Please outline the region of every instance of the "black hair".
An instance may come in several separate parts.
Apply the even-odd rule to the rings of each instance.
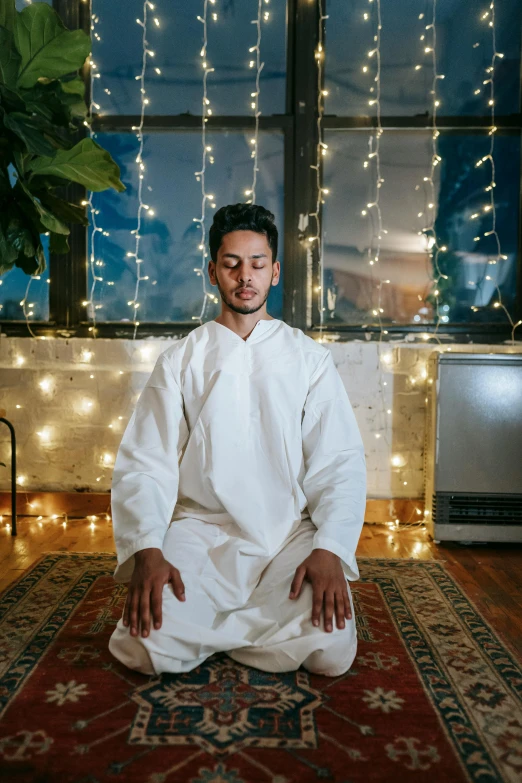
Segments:
[[[262,206],[253,204],[238,203],[233,205],[222,206],[214,215],[213,223],[209,231],[209,240],[210,254],[213,261],[217,264],[217,255],[223,236],[231,232],[239,230],[247,230],[266,235],[268,243],[272,251],[272,262],[277,261],[278,237],[278,231],[274,221],[274,214]]]

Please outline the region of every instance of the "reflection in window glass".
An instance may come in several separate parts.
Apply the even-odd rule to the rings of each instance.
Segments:
[[[49,319],[49,238],[43,234],[41,238],[47,265],[46,269],[42,275],[33,277],[29,276],[16,266],[0,277],[0,320],[26,320],[22,303],[25,298],[28,285],[29,289],[27,296],[26,312],[30,321],[40,321]]]
[[[147,114],[201,114],[203,70],[201,52],[203,45],[203,24],[196,17],[201,14],[202,3],[177,3],[169,2],[148,13],[151,17],[147,33],[149,48],[155,56],[147,58],[146,89],[149,102]],[[207,93],[213,115],[252,115],[251,92],[255,90],[256,68],[249,65],[256,61],[256,53],[248,50],[257,43],[257,26],[251,23],[257,18],[258,0],[242,0],[208,6],[207,41],[207,64],[215,70],[207,76]],[[142,27],[135,21],[143,16],[143,0],[126,0],[122,3],[93,0],[95,31],[101,40],[93,39],[94,73],[101,76],[93,79],[94,100],[101,106],[100,113],[133,115],[140,112],[140,85],[136,78],[142,69]],[[279,114],[285,111],[286,39],[286,3],[279,2],[264,6],[261,27],[261,60],[264,64],[261,74],[259,110],[264,114]],[[157,12],[159,27],[153,22]]]
[[[379,264],[372,266],[370,249],[373,231],[370,221],[376,210],[366,208],[375,196],[375,169],[362,167],[367,154],[368,132],[331,132],[327,134],[328,155],[325,167],[325,186],[329,189],[323,221],[324,261],[324,323],[370,324],[378,322],[372,311],[379,306],[379,281],[391,280],[381,288],[382,324],[429,324],[437,322],[432,263],[428,250],[430,232],[425,231],[431,192],[423,178],[430,173],[431,133],[422,131],[384,132],[380,142],[380,165],[383,182],[379,197],[383,229]],[[475,162],[489,152],[490,137],[486,135],[462,135],[442,132],[438,140],[439,152],[442,159],[435,185],[435,230],[439,245],[448,248],[438,258],[440,270],[450,278],[439,282],[439,312],[443,323],[506,322],[506,313],[492,305],[498,299],[496,285],[500,287],[503,303],[512,314],[515,301],[519,204],[520,139],[515,135],[497,135],[495,142],[495,180],[496,226],[504,258],[495,264],[490,263],[498,255],[494,236],[483,236],[492,229],[492,214],[483,208],[491,202],[486,190],[491,178],[491,170],[484,165],[477,167]]]
[[[445,77],[438,83],[439,115],[489,115],[489,85],[484,87],[485,69],[491,65],[493,51],[491,30],[488,19],[481,18],[490,5],[480,6],[467,0],[443,0],[437,3],[436,30],[437,71]],[[423,51],[431,46],[431,30],[425,27],[432,22],[432,2],[395,1],[381,4],[381,112],[383,116],[411,116],[425,113],[432,108],[432,53]],[[376,56],[367,56],[375,48],[376,18],[376,3],[369,5],[367,0],[327,0],[325,62],[327,95],[325,106],[326,113],[342,116],[374,116],[376,107],[368,102],[375,97]],[[496,50],[505,56],[495,62],[495,106],[497,115],[519,113],[522,4],[519,0],[506,0],[495,7]]]
[[[194,174],[201,169],[201,134],[178,132],[145,135],[143,159],[146,169],[142,198],[155,215],[143,213],[140,245],[141,275],[149,278],[139,282],[140,322],[193,322],[193,316],[200,316],[203,300],[202,278],[193,270],[201,268],[200,225],[193,220],[201,217],[201,184]],[[96,140],[108,150],[121,167],[121,177],[128,189],[120,195],[111,190],[94,195],[94,206],[99,212],[95,221],[108,235],[96,233],[95,258],[97,274],[104,279],[96,282],[93,300],[98,321],[133,321],[133,307],[127,303],[134,299],[136,280],[136,262],[126,254],[133,252],[138,202],[136,160],[138,141],[134,134],[97,134]],[[214,164],[206,167],[205,191],[215,197],[215,202],[207,201],[205,227],[207,241],[213,215],[222,205],[247,201],[246,191],[252,186],[251,133],[222,131],[206,134],[207,144],[212,147]],[[256,195],[256,201],[274,213],[280,237],[278,257],[283,267],[283,138],[280,132],[260,134]],[[267,303],[268,312],[274,317],[282,316],[282,276],[277,286],[272,287]],[[220,313],[220,306],[209,299],[203,320],[214,318]],[[206,289],[219,297],[217,288],[211,286],[205,266]]]

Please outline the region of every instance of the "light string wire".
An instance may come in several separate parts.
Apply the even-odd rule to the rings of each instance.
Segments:
[[[490,66],[485,70],[489,76],[482,83],[490,86],[488,104],[490,108],[491,126],[489,131],[490,141],[489,153],[478,160],[475,164],[477,168],[489,160],[491,165],[491,180],[484,190],[490,194],[490,202],[482,208],[484,212],[491,212],[492,220],[491,229],[484,233],[484,237],[494,236],[497,249],[496,258],[487,262],[487,264],[496,265],[501,261],[506,261],[508,257],[502,253],[500,240],[496,226],[496,203],[494,194],[496,185],[494,153],[495,143],[495,134],[498,129],[495,125],[495,82],[496,60],[504,58],[504,54],[496,50],[496,35],[495,0],[491,0],[490,10],[482,13],[481,20],[486,21],[490,17],[488,24],[491,30],[492,55]],[[495,283],[498,299],[492,305],[496,308],[501,307],[505,313],[511,326],[511,344],[515,344],[515,331],[522,323],[521,319],[515,324],[507,308],[503,303],[497,275]],[[475,213],[471,216],[472,220],[479,218],[479,213]],[[486,280],[491,280],[491,276],[487,275]],[[475,237],[477,242],[480,237]]]
[[[429,216],[427,223],[422,229],[420,233],[425,234],[427,243],[426,252],[430,260],[434,278],[432,283],[436,304],[436,323],[435,330],[430,333],[430,337],[435,338],[440,345],[442,343],[437,334],[441,321],[439,299],[440,293],[438,286],[441,279],[449,280],[448,275],[442,273],[439,264],[439,256],[441,252],[447,252],[447,247],[439,244],[435,228],[436,212],[435,169],[440,164],[442,159],[439,153],[438,140],[440,133],[437,126],[437,112],[440,105],[437,89],[439,80],[444,78],[444,74],[439,74],[437,70],[437,0],[433,0],[431,23],[424,26],[426,31],[431,30],[431,46],[425,45],[424,50],[425,54],[431,53],[432,67],[432,86],[431,90],[432,100],[431,150],[429,175],[424,177],[424,182],[428,184],[429,193],[428,200],[423,212],[419,213],[419,217]],[[425,14],[420,14],[418,19],[423,19]],[[421,37],[421,41],[425,40],[425,33]]]
[[[193,218],[194,222],[199,224],[200,230],[200,239],[198,247],[201,255],[201,266],[194,268],[194,272],[200,277],[203,290],[203,301],[199,316],[192,316],[192,320],[197,320],[202,324],[207,306],[208,299],[219,302],[213,291],[207,290],[206,281],[206,259],[208,255],[206,248],[206,234],[205,221],[207,200],[211,201],[212,208],[216,208],[215,194],[206,193],[206,167],[207,153],[212,152],[212,147],[207,145],[206,134],[206,124],[212,113],[208,96],[207,82],[208,74],[214,72],[214,68],[209,66],[207,59],[208,35],[208,6],[209,0],[204,0],[202,14],[196,17],[203,25],[203,45],[200,51],[203,69],[203,77],[202,84],[203,88],[201,120],[201,145],[202,165],[201,170],[195,172],[196,180],[201,182],[201,214],[199,218]],[[213,5],[217,0],[210,0]],[[214,14],[214,19],[217,20],[217,14]],[[211,163],[215,162],[212,156]]]
[[[369,151],[362,167],[371,171],[374,183],[370,201],[360,213],[370,220],[371,236],[367,253],[372,289],[372,300],[375,284],[378,289],[378,300],[376,305],[372,307],[372,315],[378,319],[379,331],[377,350],[377,364],[381,425],[375,435],[376,439],[384,439],[388,452],[393,450],[389,439],[387,421],[393,410],[386,407],[386,389],[388,382],[384,380],[384,372],[391,372],[399,362],[394,362],[393,350],[383,350],[383,336],[389,333],[384,327],[382,317],[384,312],[383,303],[383,286],[391,284],[391,280],[384,279],[379,272],[377,282],[375,272],[379,269],[383,235],[389,233],[383,226],[382,211],[380,199],[382,185],[385,181],[381,169],[381,150],[380,143],[384,130],[382,126],[381,111],[382,63],[381,57],[382,23],[382,15],[381,0],[375,0],[373,13],[367,12],[363,14],[364,21],[370,22],[375,18],[376,30],[373,36],[373,48],[366,54],[370,60],[375,58],[376,65],[370,90],[369,106],[375,106],[376,117],[375,132],[369,136],[368,143]],[[422,514],[422,510],[414,503],[409,519],[402,523],[405,527],[399,528],[400,521],[396,516],[394,501],[389,502],[389,513],[395,520],[385,523],[396,531],[411,530],[411,521],[414,514]],[[407,464],[400,454],[392,454],[390,458],[392,470],[400,471]],[[362,69],[364,73],[372,74],[370,66],[366,63]],[[423,518],[418,524],[426,531]],[[407,486],[407,481],[402,480],[403,485]],[[411,502],[413,498],[405,499]],[[369,0],[370,5],[374,0]]]
[[[257,11],[257,18],[250,21],[257,26],[257,40],[255,46],[250,47],[249,52],[256,52],[256,57],[255,64],[252,59],[249,64],[251,68],[256,66],[256,74],[255,91],[251,93],[250,97],[254,99],[251,103],[255,118],[255,125],[254,136],[249,141],[255,146],[251,153],[251,157],[254,158],[253,169],[253,176],[251,188],[245,191],[245,195],[250,196],[246,203],[255,203],[256,199],[256,189],[258,165],[259,125],[259,118],[262,112],[259,110],[260,86],[260,75],[265,63],[261,61],[261,46],[262,32],[261,25],[263,12],[262,9],[263,0],[258,0]],[[264,13],[265,22],[268,18],[268,12]]]
[[[140,255],[142,214],[145,209],[151,217],[155,214],[153,209],[143,201],[143,187],[146,167],[143,161],[144,139],[143,129],[146,107],[150,102],[146,94],[145,81],[147,65],[147,56],[154,57],[154,52],[148,48],[149,44],[147,39],[148,25],[148,10],[154,10],[156,6],[148,0],[143,3],[142,18],[135,21],[142,29],[142,60],[140,74],[134,78],[140,83],[140,120],[139,125],[132,128],[136,133],[139,143],[138,153],[135,160],[138,168],[138,203],[136,228],[130,232],[134,235],[134,250],[127,253],[127,257],[133,257],[135,261],[136,277],[135,290],[133,298],[127,302],[128,306],[132,307],[134,328],[133,333],[133,340],[136,339],[137,330],[140,323],[138,310],[141,304],[139,298],[140,282],[149,278],[141,274],[141,266],[144,260]]]
[[[376,439],[383,438],[389,453],[393,450],[388,435],[388,417],[392,415],[392,409],[386,407],[386,388],[389,384],[384,379],[384,372],[392,370],[393,354],[388,350],[383,348],[383,337],[389,333],[384,327],[382,317],[384,310],[382,306],[383,285],[392,284],[390,279],[383,280],[380,270],[380,266],[383,234],[389,233],[383,226],[382,208],[380,201],[382,185],[385,181],[381,168],[381,137],[383,133],[381,110],[382,70],[381,54],[382,34],[382,15],[381,0],[369,0],[375,9],[374,14],[376,18],[376,31],[373,37],[373,47],[368,53],[368,58],[375,59],[376,64],[373,84],[370,88],[371,97],[368,102],[370,106],[375,106],[376,118],[375,132],[369,134],[368,145],[369,152],[362,166],[371,170],[374,182],[371,200],[362,211],[362,216],[370,218],[371,234],[370,242],[367,253],[372,291],[372,300],[375,284],[378,290],[378,303],[372,310],[372,315],[378,319],[379,333],[377,348],[377,367],[379,392],[381,427],[375,434]],[[399,455],[392,455],[389,460],[393,469],[400,470],[404,465]],[[391,522],[386,525],[399,530],[399,518]],[[371,21],[371,14],[365,13],[363,17],[365,21]],[[390,501],[390,513],[395,515],[394,503]],[[419,508],[414,508],[406,525],[410,522],[414,512],[419,513]],[[363,68],[363,73],[372,73],[366,64]]]
[[[101,309],[103,304],[95,304],[95,294],[97,282],[104,282],[96,267],[104,266],[102,259],[96,259],[96,235],[100,233],[109,237],[109,233],[97,224],[97,216],[101,211],[94,206],[95,193],[90,190],[87,200],[82,200],[81,205],[87,207],[89,215],[90,227],[89,257],[86,265],[91,273],[91,285],[87,300],[83,301],[81,305],[87,307],[87,317],[91,324],[89,331],[95,339],[97,337],[96,316],[96,310]],[[94,96],[96,80],[102,78],[98,68],[93,58],[92,48],[89,60],[90,97],[88,108],[88,120],[83,121],[88,130],[89,136],[93,141],[97,134],[93,130],[92,125],[95,111],[100,112],[101,108]],[[93,12],[91,1],[89,5],[91,38],[101,43],[101,37],[97,29],[100,22],[99,16]],[[106,87],[105,92],[110,95],[110,91]]]
[[[37,303],[27,303],[27,299],[29,295],[29,291],[33,280],[35,279],[40,280],[40,275],[31,275],[28,280],[24,296],[20,303],[22,307],[25,319],[26,325],[32,337],[36,339],[36,334],[32,331],[29,318],[34,315],[34,305]]]
[[[316,171],[316,198],[315,211],[308,213],[309,217],[315,218],[315,235],[307,237],[309,242],[317,241],[318,273],[318,282],[316,289],[319,312],[319,342],[323,342],[324,316],[324,246],[322,234],[321,209],[321,204],[324,203],[323,194],[327,194],[329,190],[322,187],[323,175],[323,158],[327,153],[328,146],[324,141],[323,117],[324,113],[324,101],[327,91],[323,89],[324,73],[324,23],[330,17],[324,14],[324,7],[323,0],[318,0],[318,41],[315,53],[317,72],[317,138],[315,163],[309,167]]]
[[[388,232],[383,228],[382,213],[380,202],[380,194],[382,185],[385,181],[381,173],[380,139],[383,133],[381,117],[381,35],[382,27],[381,0],[376,0],[375,4],[377,20],[377,31],[373,38],[375,46],[368,53],[368,58],[376,58],[376,73],[374,79],[375,85],[369,90],[377,96],[368,100],[370,106],[376,105],[376,123],[375,134],[369,136],[369,151],[367,160],[363,164],[365,168],[371,167],[373,162],[375,173],[375,186],[373,200],[368,203],[362,212],[363,216],[370,216],[372,234],[368,251],[368,261],[370,268],[372,287],[372,300],[373,296],[374,278],[373,274],[375,265],[380,265],[382,234]],[[384,311],[382,305],[382,290],[383,282],[390,284],[390,280],[383,281],[379,275],[377,306],[372,309],[372,315],[378,319],[379,329],[379,341],[378,352],[380,356],[383,335],[389,332],[383,328],[382,315]],[[369,0],[370,4],[375,0]],[[365,66],[367,72],[369,66]]]

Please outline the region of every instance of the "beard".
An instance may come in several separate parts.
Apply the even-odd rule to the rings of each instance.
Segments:
[[[229,298],[222,289],[216,274],[216,283],[223,302],[233,311],[240,314],[249,314],[254,313],[261,309],[267,300],[270,292],[271,284],[267,289],[261,298],[261,302],[258,304],[254,304],[249,300],[239,304],[240,300],[235,300],[234,294]]]

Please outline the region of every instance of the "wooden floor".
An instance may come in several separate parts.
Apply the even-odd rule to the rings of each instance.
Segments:
[[[464,546],[456,544],[435,545],[423,528],[402,528],[395,530],[383,525],[370,524],[364,527],[357,552],[358,556],[393,558],[438,559],[446,562],[449,571],[501,638],[522,658],[522,546],[513,544]],[[9,526],[2,522],[0,532],[0,593],[27,570],[41,554],[50,551],[114,552],[114,547],[111,521],[102,516],[93,521],[88,519],[68,519],[64,528],[63,519],[37,521],[35,517],[18,517],[18,536],[11,537]]]

